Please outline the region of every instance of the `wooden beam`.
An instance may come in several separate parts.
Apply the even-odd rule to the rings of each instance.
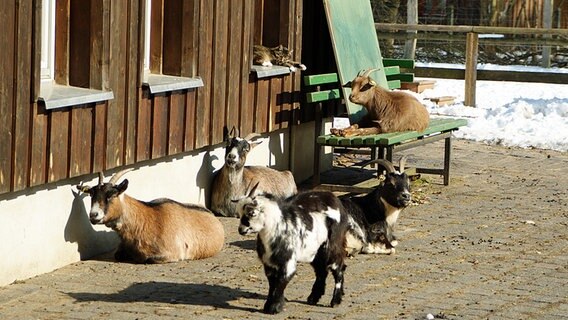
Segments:
[[[504,34],[527,35],[545,35],[568,36],[568,29],[535,28],[525,28],[503,27],[473,26],[455,26],[433,25],[413,25],[386,23],[375,23],[376,30],[387,31],[412,31],[414,30],[419,31],[442,32],[464,33],[475,32],[473,33],[492,34]]]
[[[514,46],[517,45],[537,45],[564,46],[568,45],[568,39],[561,37],[550,38],[536,37],[531,38],[515,36],[513,37],[480,38],[479,41],[480,45]],[[466,38],[466,34],[456,33],[434,33],[432,32],[416,34],[410,33],[405,33],[401,32],[397,33],[378,31],[377,37],[380,41],[386,39],[394,39],[400,41],[405,41],[409,39],[436,41],[459,42],[464,42]]]
[[[476,90],[477,69],[478,49],[478,34],[471,32],[467,34],[466,47],[465,79],[465,89],[464,104],[467,106],[475,106]]]
[[[477,80],[509,81],[524,82],[554,83],[559,84],[564,84],[568,83],[568,74],[555,72],[542,72],[522,71],[500,70],[477,70]],[[421,67],[416,67],[414,71],[416,77],[449,79],[463,79],[465,75],[465,70],[462,68],[443,68]]]

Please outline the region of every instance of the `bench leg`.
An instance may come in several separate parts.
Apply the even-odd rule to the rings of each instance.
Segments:
[[[370,158],[372,162],[374,160],[377,159],[377,147],[371,147],[370,150]],[[375,164],[371,164],[370,168],[375,168]]]
[[[447,186],[449,185],[450,174],[450,170],[451,150],[451,134],[449,137],[445,138],[445,143],[444,162],[443,177],[444,185]]]
[[[393,148],[391,147],[378,147],[378,159],[384,159],[389,161],[392,163],[393,152]],[[377,166],[377,175],[379,176],[383,173],[382,170],[384,170],[384,169],[382,165],[381,166]],[[386,149],[386,153],[385,155],[385,151]]]
[[[393,150],[392,146],[390,146],[386,148],[386,160],[390,161],[392,163],[393,154]]]
[[[378,159],[384,159],[385,157],[385,148],[381,147],[379,147]]]

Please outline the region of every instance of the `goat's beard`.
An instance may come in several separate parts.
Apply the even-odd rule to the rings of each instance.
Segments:
[[[235,168],[237,166],[237,162],[232,160],[226,160],[226,166],[231,168]]]
[[[400,208],[405,208],[409,206],[411,202],[411,199],[397,199],[397,206]]]
[[[236,170],[237,170],[241,169],[244,165],[241,163],[237,161],[231,160],[226,160],[225,165],[229,168]]]

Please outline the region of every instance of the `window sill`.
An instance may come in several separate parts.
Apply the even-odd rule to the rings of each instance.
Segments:
[[[48,110],[72,106],[105,101],[113,99],[114,96],[112,91],[104,91],[64,85],[60,85],[47,82],[42,82],[40,91],[39,100],[44,102],[46,109]]]
[[[269,67],[258,65],[253,65],[251,69],[252,69],[252,72],[256,73],[258,79],[270,77],[274,76],[290,74],[291,73],[290,68],[282,66],[273,66]]]
[[[200,77],[192,78],[173,76],[157,74],[148,74],[144,76],[143,85],[148,87],[151,94],[181,90],[200,87],[204,86],[202,79]]]

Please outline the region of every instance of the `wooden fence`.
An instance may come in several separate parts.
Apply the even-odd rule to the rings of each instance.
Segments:
[[[414,31],[429,32],[466,33],[465,70],[450,69],[420,68],[416,68],[416,76],[465,79],[465,87],[464,104],[470,106],[475,106],[476,84],[478,77],[477,63],[479,40],[479,34],[501,34],[531,36],[542,36],[547,38],[540,39],[544,42],[555,36],[557,42],[568,44],[566,37],[568,34],[568,29],[532,28],[494,27],[480,26],[453,26],[431,25],[407,25],[397,24],[375,23],[377,30],[384,31],[411,31],[405,36],[409,39],[420,37]],[[548,73],[539,73],[537,77],[533,75],[536,73],[524,72],[515,73],[499,71],[499,72],[484,71],[484,76],[479,79],[490,80],[531,81],[558,83],[567,83],[568,79],[568,75],[563,73],[555,73],[552,71]],[[517,39],[518,43],[523,43],[523,39]],[[454,36],[448,35],[448,40]],[[491,39],[491,41],[499,41],[496,39]]]

